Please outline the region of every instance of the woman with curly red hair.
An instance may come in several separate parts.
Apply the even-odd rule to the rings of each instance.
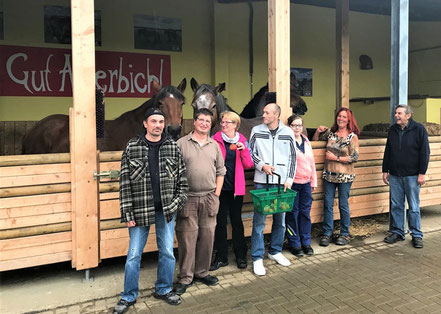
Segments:
[[[320,246],[328,246],[333,238],[333,209],[335,190],[338,189],[338,201],[340,216],[340,235],[335,239],[335,244],[340,245],[345,245],[349,243],[350,239],[349,235],[350,213],[348,201],[351,185],[355,178],[354,163],[358,161],[359,151],[358,137],[360,133],[359,129],[352,111],[346,108],[342,108],[337,112],[334,123],[327,138],[326,155],[323,173],[324,205],[323,234],[320,240]]]

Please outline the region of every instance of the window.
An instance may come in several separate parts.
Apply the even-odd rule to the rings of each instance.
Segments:
[[[181,21],[178,19],[164,17],[140,15],[134,15],[134,28],[135,48],[138,49],[160,50],[171,51],[182,51],[182,36]]]

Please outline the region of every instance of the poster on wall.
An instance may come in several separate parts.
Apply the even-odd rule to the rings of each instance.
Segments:
[[[297,95],[304,96],[312,96],[312,69],[304,68],[291,68],[291,79],[293,87]]]
[[[3,0],[0,0],[0,40],[3,40],[4,38],[4,21],[3,4]]]
[[[138,49],[160,50],[169,51],[182,51],[182,28],[180,19],[177,19],[165,17],[141,15],[134,15],[134,30],[135,48]]]
[[[0,45],[0,96],[72,96],[72,58],[70,49],[14,46]],[[166,55],[137,53],[132,53],[101,51],[96,51],[95,55],[96,69],[95,75],[96,87],[102,89],[107,97],[133,97],[148,98],[153,96],[152,81],[156,80],[162,85],[171,85],[171,79],[170,56]]]
[[[49,5],[45,5],[44,8],[44,33],[45,43],[67,44],[71,44],[71,16],[70,7],[57,6]],[[101,46],[101,11],[95,11],[95,46]]]

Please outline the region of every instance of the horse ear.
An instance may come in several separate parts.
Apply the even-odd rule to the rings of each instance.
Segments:
[[[194,92],[195,92],[199,89],[199,85],[197,81],[192,77],[191,80],[191,87],[193,91]]]
[[[152,82],[152,86],[155,91],[156,92],[157,92],[161,89],[161,85],[155,80],[153,78]]]
[[[177,88],[181,93],[185,93],[183,92],[185,91],[187,82],[186,83],[186,79],[185,77],[177,87]]]
[[[225,83],[220,83],[219,85],[215,87],[215,93],[218,94],[224,91],[225,89],[226,91],[226,83],[224,82]]]

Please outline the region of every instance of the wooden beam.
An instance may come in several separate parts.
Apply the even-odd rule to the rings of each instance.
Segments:
[[[77,270],[88,269],[98,266],[99,260],[99,229],[98,206],[98,186],[92,175],[97,168],[96,145],[95,84],[95,58],[94,23],[94,1],[86,0],[71,0],[72,38],[73,105],[72,120],[73,129],[71,133],[72,171],[72,206],[74,223],[74,245],[73,252],[77,256],[73,257]]]
[[[349,0],[336,0],[336,55],[337,59],[336,64],[336,111],[342,107],[349,108]]]
[[[289,0],[268,0],[268,73],[269,91],[277,92],[277,103],[281,108],[281,116],[280,118],[283,123],[287,122],[288,117],[292,114],[292,110],[290,106],[290,4]]]

